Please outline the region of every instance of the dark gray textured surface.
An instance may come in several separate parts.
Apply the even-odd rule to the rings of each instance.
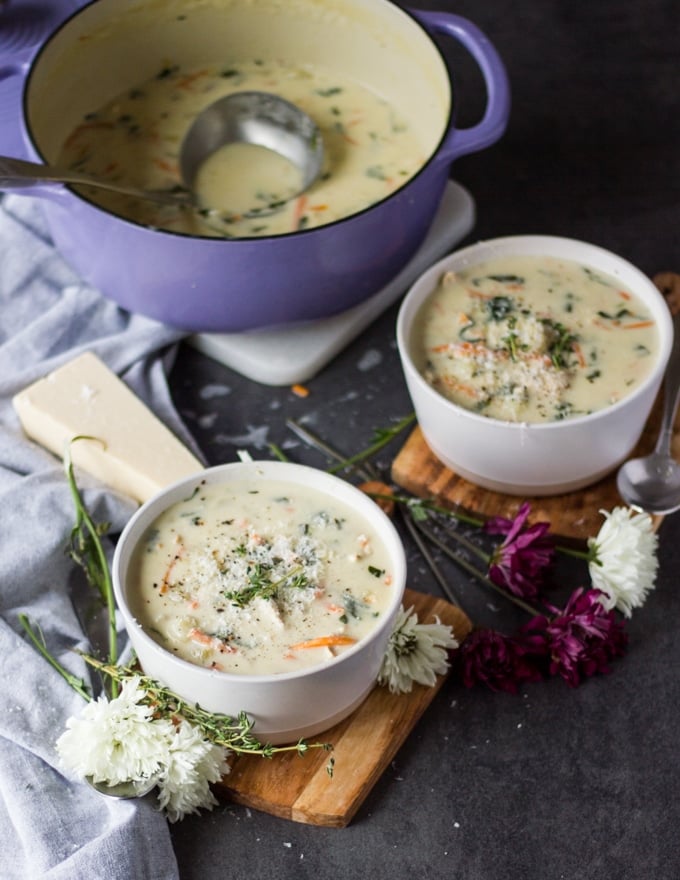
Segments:
[[[609,675],[595,678],[573,691],[560,681],[527,686],[518,697],[465,690],[449,681],[349,827],[343,830],[306,827],[227,804],[172,827],[182,878],[392,878],[599,880],[648,877],[664,880],[680,877],[677,739],[680,727],[678,543],[680,519],[670,517],[661,528],[661,574],[657,589],[629,623],[630,650]],[[676,2],[534,0],[412,3],[420,8],[447,9],[469,17],[489,35],[507,64],[513,91],[511,122],[503,141],[483,153],[457,161],[453,174],[476,198],[479,222],[469,239],[529,232],[580,237],[618,252],[649,273],[680,269],[678,11]],[[411,410],[394,347],[394,308],[309,384],[311,394],[304,401],[283,390],[256,385],[183,345],[171,378],[176,401],[211,463],[234,459],[236,448],[267,456],[267,441],[284,446],[291,458],[323,466],[323,459],[301,446],[284,426],[286,417],[300,418],[347,453],[367,445],[375,428]],[[511,609],[479,593],[459,572],[448,570],[478,622],[512,628],[518,620]],[[473,121],[480,105],[478,75],[471,64],[448,47],[464,121]],[[410,551],[412,587],[435,593],[438,589],[416,552]],[[563,569],[564,586],[572,587],[587,577],[583,568]]]

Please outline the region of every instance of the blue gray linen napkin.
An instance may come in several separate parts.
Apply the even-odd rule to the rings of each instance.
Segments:
[[[23,611],[42,631],[49,647],[72,672],[87,679],[89,672],[73,649],[90,647],[85,630],[98,616],[91,614],[91,599],[65,550],[75,511],[60,460],[24,437],[10,401],[16,392],[85,350],[91,350],[116,371],[168,426],[196,452],[172,404],[165,377],[180,332],[143,317],[126,313],[78,278],[53,247],[38,202],[21,196],[5,196],[0,205],[0,661],[0,859],[3,880],[103,878],[107,880],[167,880],[178,876],[166,821],[149,801],[115,801],[62,774],[54,746],[69,716],[79,713],[84,703],[24,638],[17,617]],[[119,533],[136,505],[81,473],[77,479],[96,522],[111,522],[111,534]]]

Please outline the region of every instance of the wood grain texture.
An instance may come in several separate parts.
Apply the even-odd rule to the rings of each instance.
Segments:
[[[416,685],[410,694],[392,695],[386,687],[376,687],[350,717],[314,739],[332,744],[335,764],[332,779],[326,771],[329,754],[321,749],[312,749],[302,757],[294,753],[276,755],[270,760],[252,756],[239,757],[232,760],[232,771],[216,787],[216,793],[240,804],[297,822],[328,827],[346,827],[413,728],[441,688],[447,676],[439,676],[434,687]],[[460,609],[439,598],[407,590],[404,599],[404,607],[415,607],[421,622],[433,622],[435,617],[451,626],[458,640],[462,641],[471,629],[471,622]]]
[[[609,510],[623,503],[617,491],[615,472],[585,489],[556,496],[528,498],[506,495],[481,488],[466,480],[441,463],[429,448],[419,428],[415,428],[392,464],[392,478],[397,485],[419,497],[430,498],[451,509],[459,508],[467,513],[484,518],[498,515],[513,518],[524,500],[530,500],[532,509],[531,522],[548,521],[552,524],[552,532],[559,537],[581,543],[598,532],[603,520],[599,510]],[[652,452],[658,433],[661,413],[661,394],[655,404],[631,458]],[[673,314],[680,312],[680,274],[665,272],[654,276],[654,282],[666,298]],[[680,424],[676,419],[671,447],[676,458],[680,457]],[[659,526],[662,517],[655,517],[655,526]]]

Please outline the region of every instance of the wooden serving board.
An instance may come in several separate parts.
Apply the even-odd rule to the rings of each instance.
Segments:
[[[416,427],[392,464],[392,478],[396,484],[418,497],[431,498],[443,506],[460,509],[480,518],[492,516],[514,517],[523,501],[529,500],[531,504],[531,522],[550,521],[554,535],[581,543],[598,532],[602,522],[601,510],[609,510],[623,503],[616,488],[616,472],[594,484],[578,491],[555,496],[530,498],[506,495],[476,486],[442,464],[428,447],[419,427]],[[659,398],[656,402],[638,443],[630,457],[648,454],[653,449],[659,430],[661,407]],[[668,272],[655,275],[654,282],[665,296],[673,313],[680,312],[680,275]],[[680,458],[680,426],[676,421],[671,447],[676,458]],[[663,518],[655,517],[657,527]]]
[[[386,687],[376,687],[352,715],[326,732],[308,741],[332,743],[335,765],[332,779],[326,769],[330,754],[322,749],[310,749],[303,757],[294,752],[275,755],[270,759],[253,756],[239,756],[232,760],[232,770],[216,787],[216,793],[240,804],[290,820],[319,826],[346,827],[376,782],[444,683],[446,676],[442,674],[432,688],[416,684],[410,694],[391,694]],[[433,622],[435,617],[451,626],[458,641],[462,642],[471,629],[471,622],[460,609],[441,599],[406,589],[404,608],[414,607],[422,623]]]

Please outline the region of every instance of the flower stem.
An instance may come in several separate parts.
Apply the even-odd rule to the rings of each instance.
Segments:
[[[421,554],[425,560],[443,592],[452,603],[464,611],[463,606],[458,597],[441,571],[420,534],[416,521],[409,511],[405,512],[403,508],[399,508],[402,514],[402,518],[412,538],[416,544]]]
[[[270,442],[268,445],[269,450],[276,459],[282,462],[288,462],[289,460],[283,451],[276,443]]]
[[[55,657],[48,651],[41,630],[38,637],[28,618],[23,612],[19,616],[19,620],[23,628],[36,649],[40,654],[66,681],[71,687],[87,701],[91,701],[92,697],[83,679],[79,678],[71,673],[57,661]]]
[[[368,447],[352,456],[341,461],[339,463],[328,469],[329,473],[333,474],[349,468],[353,465],[373,456],[415,421],[415,413],[412,413],[402,419],[393,427],[385,429],[379,429],[376,434],[377,439]]]
[[[420,512],[430,512],[440,514],[450,519],[454,519],[460,522],[477,527],[483,526],[483,521],[461,511],[443,507],[431,500],[399,495],[393,493],[385,494],[374,492],[367,492],[368,496],[376,499],[391,500],[408,508],[413,514],[415,519],[424,519],[426,514],[419,515]],[[476,553],[482,553],[477,548]]]
[[[302,440],[312,447],[338,462],[346,463],[349,461],[332,447],[316,435],[303,426],[291,419],[288,419],[286,425]],[[357,464],[349,465],[347,468],[353,471],[362,479],[368,480],[377,475],[369,462],[363,465]]]
[[[469,562],[458,555],[434,533],[425,527],[421,520],[415,522],[422,534],[457,564],[463,568],[470,574],[491,589],[533,616],[540,616],[541,612],[519,597],[505,590],[496,584]]]
[[[475,555],[484,562],[487,568],[491,561],[490,555],[484,551],[463,535],[446,529],[448,535],[471,553]]]
[[[84,503],[76,482],[69,449],[65,457],[65,469],[68,483],[76,510],[76,523],[71,533],[72,556],[84,569],[89,582],[98,590],[107,610],[108,628],[108,662],[114,666],[118,659],[118,648],[115,600],[107,557],[101,541],[99,529],[92,519]],[[71,442],[84,439],[104,443],[98,438],[80,435],[74,438]],[[112,681],[112,697],[117,696],[118,691],[117,682]],[[84,529],[87,536],[82,535]]]
[[[566,556],[583,560],[589,562],[594,560],[594,556],[591,550],[583,551],[562,545],[556,545],[554,549]]]

